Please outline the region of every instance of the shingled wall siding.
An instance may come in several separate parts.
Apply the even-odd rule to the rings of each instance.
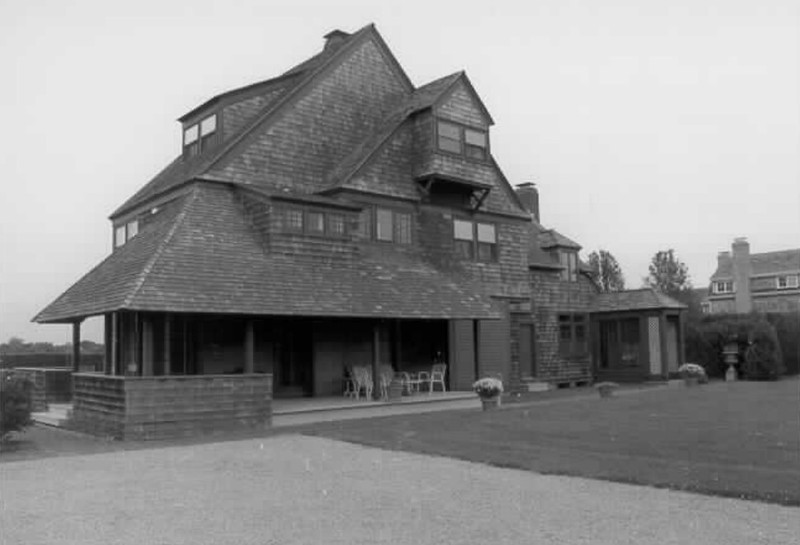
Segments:
[[[559,327],[558,314],[563,313],[589,313],[590,305],[597,292],[590,280],[580,274],[578,283],[560,281],[558,270],[553,272],[537,270],[530,273],[533,318],[536,325],[535,339],[537,379],[547,381],[585,380],[592,376],[591,355],[584,359],[572,360],[562,358],[559,353]],[[586,353],[591,351],[590,339]],[[587,319],[587,338],[589,333]]]
[[[800,311],[800,294],[796,291],[791,294],[781,294],[777,293],[772,295],[756,297],[753,298],[753,304],[755,312],[796,312]]]
[[[469,92],[463,82],[459,82],[454,88],[449,95],[436,110],[436,115],[467,125],[488,129],[489,124],[478,104],[474,100],[471,92]]]
[[[272,375],[204,375],[169,377],[113,377],[100,375],[76,374],[73,414],[70,423],[74,428],[97,435],[110,436],[121,439],[148,440],[186,436],[240,429],[255,429],[267,427],[271,421]]]
[[[347,58],[330,72],[306,94],[291,106],[289,110],[253,139],[240,154],[234,153],[228,163],[211,172],[212,176],[225,180],[247,181],[276,189],[289,188],[296,191],[313,191],[323,189],[327,174],[368,135],[372,132],[390,110],[407,91],[398,75],[392,70],[375,43],[370,39],[356,48]]]
[[[711,313],[733,313],[736,311],[735,306],[735,301],[731,298],[732,299],[718,300],[708,300],[711,304]]]

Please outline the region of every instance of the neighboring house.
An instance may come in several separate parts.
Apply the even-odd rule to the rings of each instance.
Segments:
[[[175,160],[111,214],[114,251],[34,318],[39,323],[73,323],[73,345],[80,345],[80,322],[89,316],[105,316],[106,354],[103,375],[75,374],[75,421],[87,430],[126,437],[150,437],[192,432],[207,427],[261,425],[269,420],[269,396],[341,395],[346,366],[392,364],[396,371],[429,370],[433,359],[446,359],[448,390],[469,390],[477,375],[501,375],[511,391],[524,388],[523,379],[553,382],[590,381],[602,348],[589,330],[603,327],[593,307],[598,298],[578,259],[578,245],[554,231],[543,230],[506,179],[491,152],[492,117],[463,71],[417,87],[413,85],[373,25],[352,33],[331,31],[321,52],[275,78],[220,94],[180,117],[183,145]]]
[[[800,310],[800,248],[795,249],[762,253],[750,253],[750,246],[746,238],[735,238],[730,252],[719,252],[718,257],[718,266],[711,279],[707,297],[704,302],[704,311],[711,313],[746,313],[751,311],[766,312],[796,312]]]

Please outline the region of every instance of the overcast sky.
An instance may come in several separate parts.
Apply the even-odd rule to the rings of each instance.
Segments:
[[[67,341],[68,326],[31,324],[30,319],[111,251],[111,231],[107,216],[180,152],[180,128],[176,118],[215,94],[276,75],[320,50],[324,33],[336,28],[351,32],[373,21],[416,86],[464,68],[497,123],[491,131],[492,151],[512,184],[533,180],[540,188],[542,221],[581,243],[585,253],[603,247],[618,257],[630,287],[638,287],[656,250],[673,248],[688,265],[695,286],[706,286],[718,252],[729,248],[734,236],[748,236],[753,253],[800,247],[800,1],[791,0],[547,0],[472,2],[327,2],[246,0],[138,1],[0,0],[0,97],[4,126],[0,137],[0,342],[15,334],[27,340]],[[102,339],[97,321],[85,328],[84,338]]]

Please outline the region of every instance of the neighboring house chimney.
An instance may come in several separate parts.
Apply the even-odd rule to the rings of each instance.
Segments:
[[[539,193],[534,183],[527,182],[516,185],[516,192],[527,211],[531,213],[536,221],[540,224],[539,199]]]
[[[735,308],[737,313],[749,313],[752,309],[752,300],[750,288],[750,279],[752,272],[750,257],[750,248],[747,239],[743,237],[735,238],[732,245],[733,265],[733,272],[735,288]]]
[[[342,42],[351,35],[343,31],[337,29],[330,32],[324,36],[325,42],[324,50],[327,50],[333,47],[336,47],[342,43]]]

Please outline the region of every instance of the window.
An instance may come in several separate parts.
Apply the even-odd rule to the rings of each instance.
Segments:
[[[559,251],[559,259],[562,269],[560,273],[560,277],[562,281],[567,281],[576,282],[578,270],[577,261],[577,253],[573,251]]]
[[[462,257],[471,259],[476,256],[479,261],[496,261],[498,253],[497,250],[497,241],[496,228],[495,224],[475,222],[458,219],[454,219],[454,230],[455,248],[456,254]]]
[[[138,220],[133,220],[115,228],[114,237],[114,241],[115,247],[119,247],[123,245],[138,234],[139,228]]]
[[[404,213],[395,213],[395,222],[396,234],[395,239],[397,243],[404,244],[411,244],[411,218],[410,214]]]
[[[777,277],[777,289],[794,289],[798,288],[800,284],[798,275],[788,275],[786,276],[781,276]]]
[[[587,342],[586,315],[582,314],[559,314],[559,352],[562,358],[578,358],[586,356],[588,344]]]
[[[715,281],[713,284],[713,292],[717,294],[728,293],[734,293],[733,280],[728,280],[726,281]]]
[[[475,159],[486,159],[487,153],[487,140],[486,133],[467,129],[465,129],[465,140],[466,146],[465,148],[467,157]]]
[[[386,209],[378,208],[376,211],[376,239],[378,240],[391,242],[394,238],[393,215],[394,217],[393,211]]]
[[[497,245],[495,224],[477,223],[477,239],[478,259],[482,261],[495,261],[497,258]]]
[[[620,321],[620,329],[621,351],[620,358],[622,367],[639,367],[639,348],[640,338],[639,321],[636,317],[630,319],[625,319]]]
[[[710,314],[711,312],[711,304],[708,302],[702,302],[701,305],[701,310],[703,314]]]
[[[439,121],[438,124],[438,147],[443,150],[458,154],[462,154],[461,128],[458,126],[447,122]]]
[[[454,229],[455,247],[456,253],[462,257],[468,258],[472,259],[473,255],[474,238],[473,229],[473,223],[469,221],[454,219]]]
[[[185,156],[190,157],[197,155],[212,145],[214,141],[214,137],[216,133],[217,120],[216,113],[205,118],[201,121],[188,127],[184,131],[183,144]]]
[[[457,124],[441,120],[438,120],[436,125],[437,129],[437,143],[438,149],[451,153],[465,156],[470,159],[485,160],[488,156],[488,136],[487,132],[480,130],[467,128]]]
[[[320,212],[308,212],[306,216],[306,228],[307,232],[314,234],[325,234],[325,227],[324,214]]]
[[[303,214],[301,210],[293,209],[289,209],[285,211],[285,229],[288,231],[298,232],[302,232],[304,224],[303,219]]]
[[[345,232],[345,226],[344,217],[340,214],[328,214],[328,232],[330,235],[339,237],[344,236]]]

